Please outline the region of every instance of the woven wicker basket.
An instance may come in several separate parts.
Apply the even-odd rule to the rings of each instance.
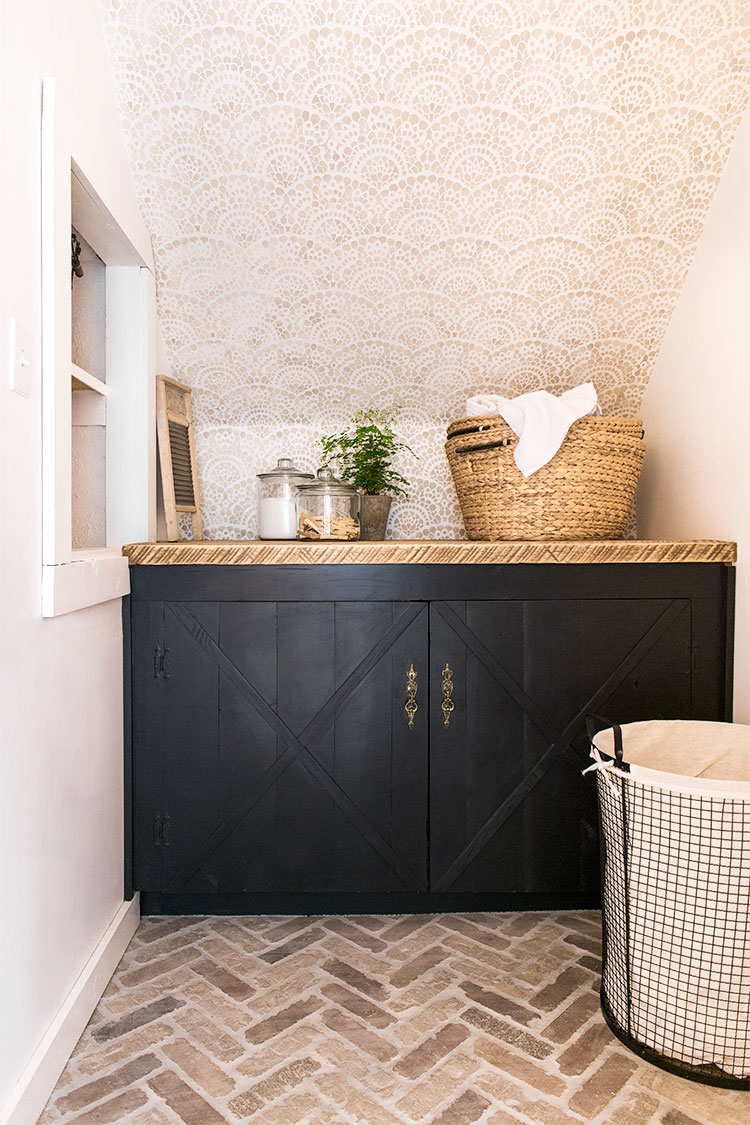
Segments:
[[[469,540],[533,540],[622,538],[632,505],[645,450],[641,420],[616,417],[585,417],[572,424],[564,441],[552,460],[525,479],[512,459],[518,437],[501,417],[486,416],[461,419],[449,425],[446,450]]]

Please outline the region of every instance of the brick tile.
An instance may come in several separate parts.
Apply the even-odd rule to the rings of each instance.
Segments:
[[[501,916],[501,929],[503,934],[509,937],[523,937],[538,926],[540,918],[539,914],[529,912]]]
[[[537,1059],[544,1059],[550,1055],[554,1049],[551,1044],[546,1043],[525,1031],[498,1019],[476,1008],[468,1008],[462,1014],[462,1019],[471,1025],[515,1047],[519,1050]]]
[[[502,951],[509,948],[511,944],[510,939],[503,934],[481,926],[476,923],[460,916],[444,916],[440,922],[448,929],[462,934],[470,939],[497,951]]]
[[[271,927],[267,928],[263,936],[266,942],[273,944],[284,940],[301,932],[308,930],[316,924],[320,919],[304,916],[306,917],[291,917],[278,924]]]
[[[395,1021],[395,1017],[385,1009],[369,1000],[361,994],[352,992],[341,985],[333,983],[320,988],[321,994],[333,1003],[364,1019],[375,1027],[381,1029],[387,1027]]]
[[[445,949],[436,946],[425,951],[412,960],[403,965],[390,975],[390,983],[397,988],[402,988],[411,983],[432,969],[448,957],[448,953]]]
[[[358,926],[374,932],[378,932],[388,926],[393,920],[387,916],[358,915],[349,915],[345,917],[349,922]]]
[[[154,1054],[144,1054],[109,1074],[77,1087],[56,1100],[55,1106],[58,1111],[64,1113],[79,1110],[122,1088],[132,1085],[162,1065],[159,1059]]]
[[[703,1123],[698,1121],[694,1118],[687,1115],[676,1109],[669,1109],[662,1118],[660,1125],[703,1125]]]
[[[285,962],[285,971],[280,972],[278,966],[266,973],[259,975],[254,979],[259,990],[253,998],[252,1004],[246,1006],[257,1017],[271,1013],[286,1004],[297,1000],[317,985],[320,978],[319,967],[305,966],[301,971],[297,971],[297,966]]]
[[[553,915],[554,923],[564,929],[571,930],[596,938],[600,938],[602,930],[601,915],[593,916],[585,913],[573,912],[565,912]]]
[[[533,997],[532,1005],[544,1011],[551,1011],[555,1009],[582,985],[589,983],[589,977],[584,971],[574,966],[563,970],[552,983],[543,988]]]
[[[318,1054],[322,1054],[326,1039],[322,1038],[322,1030],[316,1024],[304,1022],[296,1024],[286,1031],[262,1044],[249,1049],[246,1057],[235,1065],[238,1073],[258,1080],[269,1071],[295,1057],[310,1053],[313,1043]]]
[[[600,938],[582,934],[568,934],[562,940],[568,944],[577,947],[594,956],[601,956],[601,952],[602,946]]]
[[[166,1116],[162,1111],[154,1106],[152,1106],[137,1115],[132,1119],[132,1125],[171,1125],[171,1119]]]
[[[202,955],[198,947],[192,946],[180,949],[170,955],[151,961],[139,968],[129,971],[120,977],[120,984],[125,987],[129,987],[146,982],[182,966],[191,961],[196,960]]]
[[[293,1088],[318,1071],[321,1065],[316,1059],[306,1058],[294,1061],[280,1068],[251,1088],[247,1093],[252,1094],[264,1101],[273,1101],[289,1090]]]
[[[312,1014],[322,1006],[322,1001],[314,997],[309,999],[295,1003],[247,1029],[245,1034],[248,1041],[255,1044],[261,1043],[279,1034],[296,1023]]]
[[[479,1094],[475,1091],[470,1089],[462,1094],[434,1120],[434,1125],[469,1125],[479,1119],[490,1104],[490,1101]]]
[[[626,1103],[611,1110],[608,1117],[608,1125],[648,1125],[655,1121],[655,1116],[659,1107],[659,1100],[641,1090],[630,1091]],[[660,1125],[664,1125],[663,1119]]]
[[[156,978],[152,981],[128,990],[122,990],[110,1000],[102,1011],[99,1023],[90,1026],[95,1029],[106,1021],[111,1021],[123,1014],[131,1012],[136,1008],[145,1007],[161,1000],[167,995],[177,995],[193,978],[190,967],[184,966]]]
[[[88,1076],[109,1068],[118,1063],[132,1058],[134,1054],[145,1053],[149,1048],[174,1035],[174,1028],[164,1021],[155,1021],[126,1036],[115,1039],[109,1046],[101,1048],[91,1053],[85,1053],[77,1057],[77,1072],[83,1076]]]
[[[422,1079],[411,1082],[408,1092],[400,1098],[395,1107],[411,1118],[419,1120],[434,1113],[440,1105],[455,1096],[456,1090],[476,1073],[481,1064],[470,1052],[470,1047],[467,1042],[467,1050],[459,1048],[450,1054],[440,1063],[424,1075]]]
[[[335,918],[325,921],[325,927],[335,933],[358,945],[368,949],[373,952],[378,952],[388,948],[387,943],[369,933],[364,932],[344,919]]]
[[[454,1023],[446,1025],[435,1034],[395,1063],[394,1068],[397,1072],[408,1078],[415,1078],[419,1076],[459,1045],[468,1037],[469,1033],[466,1028]]]
[[[104,1042],[129,1033],[162,1016],[175,1010],[184,1004],[183,1000],[173,996],[165,996],[160,1000],[136,1009],[118,1020],[98,1026],[93,1033],[93,1038],[98,1042]]]
[[[494,951],[459,934],[448,934],[442,943],[447,950],[454,950],[473,960],[483,964],[491,968],[495,975],[507,973],[508,967],[508,955]]]
[[[406,1018],[402,1017],[393,1033],[403,1044],[410,1044],[422,1039],[428,1033],[445,1023],[453,1021],[465,1007],[462,999],[452,993],[441,992],[435,1000],[430,1001],[428,996],[426,1001],[415,1005],[414,1014]]]
[[[361,1050],[383,1062],[391,1059],[399,1053],[394,1045],[363,1025],[352,1016],[337,1009],[328,1009],[320,1018],[322,1023],[327,1027],[348,1040]]]
[[[260,959],[269,964],[275,964],[314,943],[322,939],[325,932],[319,928],[311,928],[292,938],[287,942],[259,955]]]
[[[141,1090],[133,1089],[119,1095],[81,1114],[75,1115],[75,1122],[79,1125],[108,1125],[121,1122],[126,1115],[134,1112],[146,1103],[147,1097]]]
[[[234,946],[251,955],[257,953],[267,950],[267,944],[257,935],[249,931],[238,923],[242,920],[220,919],[213,922],[213,932]]]
[[[183,989],[183,996],[196,1007],[203,1010],[214,1018],[218,1022],[232,1031],[239,1032],[245,1029],[251,1016],[247,1008],[233,1001],[225,994],[221,993],[210,985],[202,977],[194,976],[193,981]]]
[[[69,1121],[106,1125],[213,1125],[220,1120],[255,1125],[424,1125],[462,1121],[490,1125],[748,1125],[748,1094],[688,1082],[652,1067],[622,1049],[598,1013],[598,957],[583,947],[599,938],[597,912],[504,914],[480,913],[429,916],[271,917],[145,919],[125,954],[40,1119],[40,1125],[64,1125]],[[157,1064],[141,1078],[130,1069],[150,1053]]]
[[[471,1000],[492,1010],[498,1014],[508,1016],[516,1022],[527,1026],[532,1022],[539,1019],[539,1013],[503,995],[485,989],[469,981],[465,980],[461,982],[460,987]]]
[[[531,1097],[528,1090],[500,1074],[480,1076],[475,1083],[478,1087],[492,1097],[495,1102],[533,1122],[537,1125],[580,1125],[580,1118],[572,1116],[558,1105],[544,1099]]]
[[[298,1092],[290,1095],[272,1105],[266,1105],[263,1110],[262,1121],[256,1119],[259,1125],[292,1125],[296,1123],[302,1125],[341,1125],[343,1118],[334,1111],[324,1108],[319,1098],[314,1093]]]
[[[175,1018],[175,1023],[182,1027],[190,1036],[196,1040],[216,1058],[223,1062],[232,1062],[244,1054],[245,1048],[224,1030],[218,1027],[205,1013],[190,1007],[178,1012]]]
[[[316,1083],[323,1094],[337,1105],[340,1110],[349,1115],[349,1119],[368,1125],[401,1125],[401,1120],[380,1104],[365,1095],[339,1075],[327,1073],[317,1078]]]
[[[381,932],[381,938],[389,943],[397,942],[423,927],[432,916],[426,915],[418,915],[416,916],[405,916]]]
[[[493,1066],[504,1072],[517,1078],[543,1093],[558,1097],[565,1091],[565,1083],[555,1075],[549,1073],[529,1060],[522,1057],[495,1040],[479,1037],[474,1044],[475,1053]]]
[[[568,1075],[580,1075],[595,1061],[600,1057],[605,1049],[618,1041],[602,1019],[591,1027],[582,1032],[558,1058],[558,1064],[563,1074]]]
[[[163,1046],[163,1053],[185,1072],[196,1084],[201,1087],[212,1097],[220,1097],[233,1091],[236,1082],[209,1058],[185,1039],[179,1039]]]
[[[603,1111],[612,1099],[624,1086],[638,1067],[638,1062],[622,1054],[617,1054],[608,1057],[573,1095],[569,1101],[570,1109],[589,1119],[595,1117]]]
[[[139,943],[150,944],[176,932],[186,936],[187,940],[192,940],[191,934],[195,933],[205,919],[198,916],[179,916],[167,920],[161,919],[143,918],[137,934]]]
[[[149,1080],[148,1084],[155,1093],[164,1100],[171,1109],[188,1125],[224,1125],[225,1118],[219,1113],[175,1074],[170,1071],[165,1071]]]
[[[548,1024],[542,1031],[545,1037],[557,1043],[567,1042],[571,1036],[599,1010],[600,1004],[598,997],[589,991],[579,996]]]
[[[244,1001],[254,994],[254,990],[250,985],[210,959],[206,958],[191,964],[192,971],[200,975],[209,982],[236,1001]]]
[[[191,933],[187,936],[182,929],[175,934],[161,938],[130,953],[127,964],[134,968],[175,951],[179,950],[201,937],[200,933]],[[114,988],[119,990],[121,980],[117,979]],[[125,964],[121,963],[124,969]],[[108,990],[112,985],[111,981]]]
[[[372,999],[381,1001],[386,999],[388,995],[387,991],[381,983],[366,976],[348,963],[336,959],[325,962],[322,967],[326,972],[340,980],[344,983],[368,996]]]

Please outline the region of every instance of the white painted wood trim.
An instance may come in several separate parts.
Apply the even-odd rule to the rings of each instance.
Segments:
[[[123,902],[110,925],[95,949],[19,1079],[6,1106],[0,1109],[0,1125],[35,1125],[68,1059],[139,924],[140,914],[140,900],[137,894],[131,902]]]
[[[155,534],[156,481],[155,372],[155,289],[153,277],[149,270],[107,265],[106,278],[107,321],[106,356],[108,398],[106,472],[107,476],[106,543],[113,547],[120,547],[134,537],[149,541]]]
[[[105,548],[98,551],[75,552],[70,562],[42,566],[42,617],[54,617],[127,595],[130,590],[128,561],[118,550]]]
[[[71,368],[72,376],[91,390],[101,395],[105,396],[109,394],[109,389],[106,383],[88,372],[74,363],[71,363]]]
[[[69,162],[64,159],[60,117],[55,78],[46,77],[43,81],[42,107],[41,186],[42,328],[42,553],[44,564],[62,563],[71,557],[71,496],[72,462],[70,443],[71,416],[69,323],[71,310],[69,263],[60,261],[60,238],[67,251],[70,225],[70,179]],[[65,387],[60,388],[61,363],[65,372]]]

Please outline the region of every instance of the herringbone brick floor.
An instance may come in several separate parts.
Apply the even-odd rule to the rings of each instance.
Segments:
[[[598,1007],[599,916],[592,912],[412,916],[147,918],[142,923],[39,1121],[43,1124],[217,1125],[247,1121],[257,1125],[445,1125],[543,1123],[547,1125],[749,1125],[750,1094],[715,1089],[674,1077],[643,1062],[622,1047],[605,1026]]]

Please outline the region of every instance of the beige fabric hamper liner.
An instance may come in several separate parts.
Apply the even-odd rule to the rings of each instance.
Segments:
[[[701,779],[719,782],[748,783],[739,789],[733,786],[730,795],[750,793],[750,726],[730,723],[684,720],[663,720],[654,720],[623,725],[623,761],[641,769],[631,770],[631,776],[644,778],[652,784],[661,784],[698,791],[711,791],[714,787],[685,785],[681,779]],[[598,749],[609,757],[614,757],[614,733],[610,728],[598,733],[593,740]],[[659,781],[655,778],[657,773],[671,775]]]
[[[658,720],[622,725],[623,758],[631,767],[627,774],[610,763],[598,771],[601,799],[616,822],[605,849],[604,886],[614,888],[614,901],[627,901],[627,912],[616,909],[613,918],[607,918],[607,953],[603,967],[603,993],[620,1026],[639,1042],[666,1056],[697,1067],[719,1067],[724,1073],[745,1079],[750,1073],[750,726],[729,723]],[[595,735],[592,756],[614,758],[614,738],[611,728]],[[626,966],[629,976],[630,1006],[623,1001],[622,981]]]

